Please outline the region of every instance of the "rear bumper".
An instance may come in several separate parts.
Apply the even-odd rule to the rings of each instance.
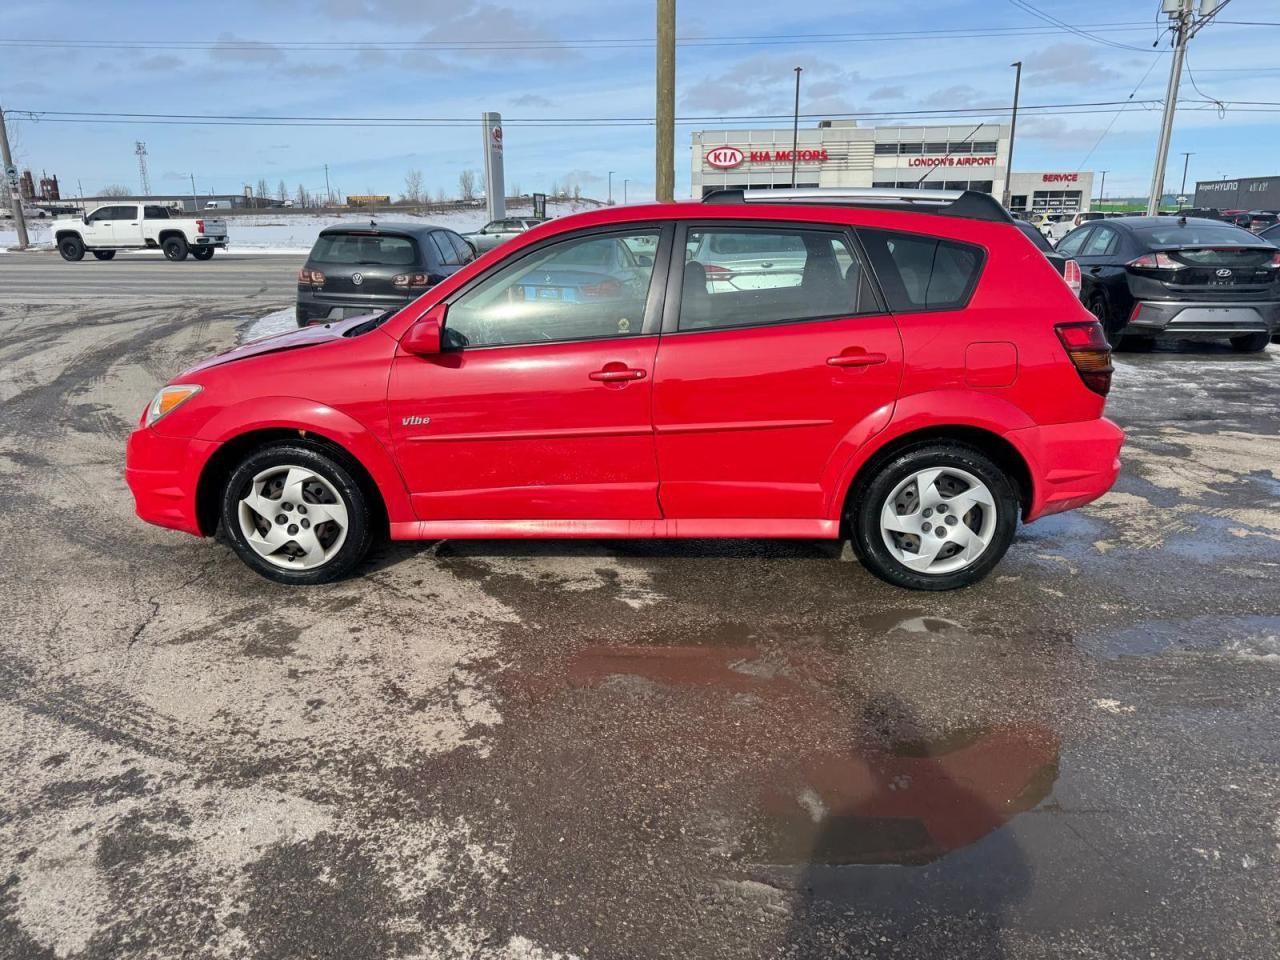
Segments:
[[[349,318],[365,313],[376,313],[405,306],[422,294],[421,288],[403,295],[380,295],[338,294],[319,292],[300,288],[297,295],[296,314],[298,325],[303,326],[313,322]]]
[[[1031,469],[1033,491],[1030,506],[1023,517],[1026,522],[1082,506],[1102,496],[1113,486],[1120,472],[1119,452],[1125,435],[1115,423],[1104,417],[1096,420],[1034,427],[1011,432],[1008,437],[1024,454]]]
[[[1267,301],[1255,302],[1202,302],[1138,301],[1127,322],[1119,332],[1126,335],[1175,337],[1191,339],[1206,339],[1254,333],[1280,334],[1280,302]]]
[[[135,501],[135,512],[139,518],[149,523],[201,536],[196,503],[197,485],[203,467],[217,445],[213,442],[162,436],[147,428],[139,428],[132,433],[127,441],[125,477]]]
[[[191,245],[194,246],[208,246],[225,248],[227,244],[227,236],[197,236]]]

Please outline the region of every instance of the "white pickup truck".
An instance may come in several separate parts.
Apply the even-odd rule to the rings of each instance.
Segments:
[[[209,260],[217,247],[226,248],[227,229],[225,220],[205,217],[195,218],[177,218],[168,207],[153,204],[119,203],[99,207],[80,219],[57,219],[52,227],[56,248],[66,261],[80,261],[87,249],[98,260],[111,260],[117,250],[153,248],[162,250],[166,258],[172,261],[183,261],[189,253],[199,260]]]

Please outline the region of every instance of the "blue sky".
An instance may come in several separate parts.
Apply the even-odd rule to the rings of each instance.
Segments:
[[[605,195],[607,171],[614,170],[615,197],[628,177],[631,200],[653,196],[653,126],[520,126],[515,119],[653,116],[653,0],[552,0],[507,6],[502,0],[232,0],[200,4],[125,0],[5,0],[0,39],[146,43],[146,50],[0,46],[0,102],[6,110],[475,119],[468,127],[269,127],[47,122],[17,115],[11,126],[20,163],[59,174],[67,193],[80,181],[89,194],[112,182],[138,188],[134,140],[147,141],[153,192],[184,192],[194,171],[200,191],[236,191],[261,179],[323,190],[325,162],[334,186],[346,193],[400,193],[408,169],[420,169],[427,188],[455,194],[460,170],[481,167],[479,113],[496,109],[506,117],[506,183],[528,192],[575,180],[589,196]],[[805,67],[801,113],[891,112],[993,106],[1011,99],[1012,60],[1024,60],[1023,104],[1124,101],[1144,77],[1135,99],[1162,98],[1170,59],[1152,49],[1159,0],[1034,2],[1035,7],[1109,41],[1105,44],[1053,26],[1006,0],[932,0],[928,3],[808,2],[678,0],[678,37],[692,41],[677,52],[677,117],[709,119],[677,128],[676,195],[688,195],[690,130],[720,125],[716,117],[790,113],[795,65]],[[1126,110],[1019,117],[1016,170],[1107,170],[1108,195],[1146,194],[1155,146],[1159,113],[1134,106]],[[1231,107],[1181,111],[1174,132],[1168,187],[1177,189],[1184,151],[1192,151],[1189,180],[1280,173],[1280,113]],[[1191,45],[1190,66],[1206,98],[1280,102],[1280,27],[1218,23],[1207,27]],[[1222,20],[1280,22],[1274,0],[1232,0]],[[916,35],[849,43],[847,35],[889,32]],[[467,49],[405,48],[412,42],[470,44]],[[304,43],[357,44],[337,52],[299,48]],[[1182,97],[1201,99],[1184,74]],[[940,30],[966,31],[970,36],[921,35]],[[483,49],[515,39],[521,49]],[[596,43],[564,48],[566,40]]]

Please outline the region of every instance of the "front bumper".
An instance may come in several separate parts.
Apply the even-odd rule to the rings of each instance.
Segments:
[[[1221,302],[1137,301],[1126,325],[1118,332],[1125,335],[1156,337],[1162,336],[1190,339],[1211,339],[1257,333],[1280,334],[1280,302]]]
[[[1077,508],[1102,496],[1114,485],[1121,468],[1119,453],[1125,434],[1115,423],[1104,417],[1095,420],[1033,427],[1011,432],[1009,438],[1028,460],[1032,481],[1031,502],[1023,521],[1029,522],[1044,516]]]
[[[135,512],[140,519],[153,524],[201,536],[196,499],[198,481],[204,465],[218,444],[212,442],[162,436],[147,428],[138,428],[129,437],[126,449],[125,479],[135,499]]]

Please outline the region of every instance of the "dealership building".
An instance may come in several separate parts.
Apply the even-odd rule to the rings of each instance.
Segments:
[[[1193,206],[1200,208],[1215,208],[1221,210],[1254,210],[1280,211],[1280,176],[1268,177],[1240,178],[1232,180],[1197,181]]]
[[[1079,171],[1008,172],[1010,126],[996,123],[955,126],[857,126],[855,121],[824,120],[815,128],[800,129],[796,138],[795,187],[970,189],[1002,197],[1007,182],[1010,189],[1010,208],[1025,211],[1076,211],[1089,209],[1093,174]],[[743,188],[762,189],[792,186],[792,128],[778,129],[708,130],[693,132],[691,195],[701,197],[714,190]]]

